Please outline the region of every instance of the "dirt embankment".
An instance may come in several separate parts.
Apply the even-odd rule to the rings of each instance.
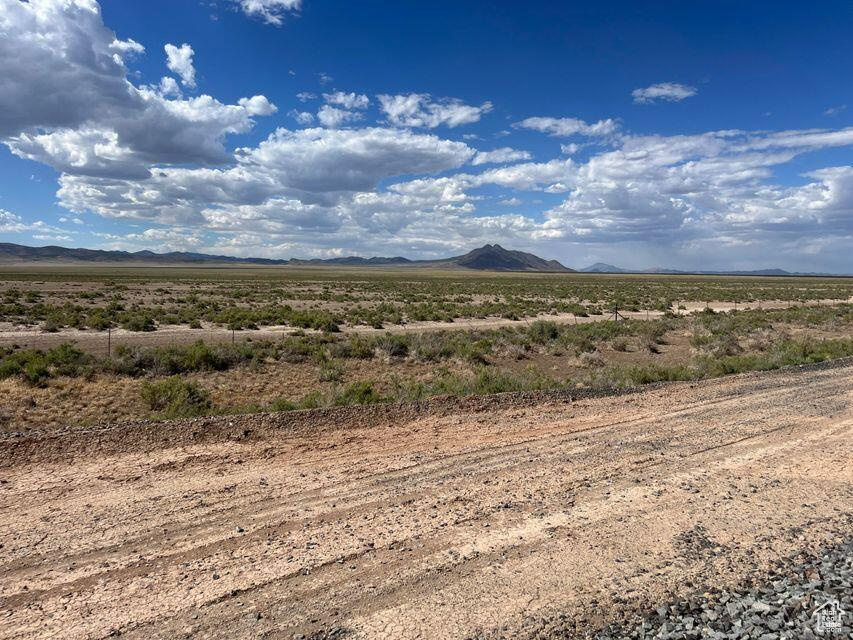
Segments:
[[[287,638],[347,634],[359,638],[458,638],[479,632],[508,637],[530,632],[532,620],[569,620],[576,630],[591,628],[632,608],[713,585],[733,584],[784,555],[850,534],[853,498],[853,365],[850,361],[692,384],[667,385],[615,396],[575,398],[562,394],[535,394],[291,414],[128,425],[4,436],[0,442],[0,638],[101,638],[117,633],[130,638]]]

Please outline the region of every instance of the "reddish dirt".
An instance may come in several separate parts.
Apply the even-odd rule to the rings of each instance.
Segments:
[[[524,394],[390,406],[120,425],[0,436],[0,638],[25,638],[235,638],[351,637],[361,638],[459,638],[474,634],[549,637],[547,620],[566,615],[581,631],[616,616],[620,611],[708,585],[731,585],[789,553],[850,534],[853,512],[853,361],[820,366],[738,376],[703,383],[667,385],[615,396],[573,397],[566,394]]]

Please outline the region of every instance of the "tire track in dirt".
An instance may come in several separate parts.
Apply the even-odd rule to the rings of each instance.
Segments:
[[[614,584],[627,582],[645,596],[701,575],[728,580],[796,543],[833,535],[851,505],[851,366],[834,368],[751,375],[699,384],[678,384],[626,396],[568,401],[546,400],[537,405],[409,418],[396,425],[363,426],[250,441],[208,443],[144,453],[113,454],[102,460],[85,455],[63,462],[26,464],[4,469],[0,491],[0,575],[0,638],[102,637],[119,627],[127,637],[172,638],[193,634],[211,637],[288,637],[343,625],[362,637],[458,637],[479,628],[519,624],[522,617],[554,610],[585,615],[583,596],[613,594]],[[701,523],[725,551],[698,564],[671,541]],[[814,481],[823,482],[823,495],[814,498]]]
[[[627,426],[639,422],[648,421],[648,418],[634,418],[629,420],[610,422],[604,421],[585,428],[571,429],[569,424],[558,425],[558,429],[536,438],[498,447],[482,448],[449,456],[436,461],[412,465],[403,469],[372,475],[370,479],[372,484],[395,482],[405,477],[411,483],[435,482],[456,475],[468,473],[477,470],[484,473],[503,464],[506,457],[516,455],[521,447],[528,447],[537,441],[552,440],[552,446],[563,446],[588,431]],[[226,523],[241,519],[243,511],[260,510],[266,518],[280,515],[280,510],[271,512],[266,509],[272,500],[259,495],[256,501],[245,499],[238,504],[224,504],[216,513],[194,518],[197,523],[193,528],[193,537],[199,536],[206,530],[222,530]],[[319,504],[328,499],[328,494],[336,488],[335,484],[316,490],[290,495],[290,503],[304,508],[310,504]],[[382,488],[369,486],[359,490],[365,495],[354,492],[335,496],[339,500],[351,501],[365,500],[376,494]],[[156,542],[157,538],[149,534],[136,537],[126,537],[122,543],[147,546]],[[670,412],[660,418],[667,420],[695,410],[695,405]],[[83,555],[75,557],[76,564],[84,564],[93,558]],[[447,469],[447,462],[453,462],[459,466],[464,458],[464,466]],[[443,469],[443,476],[433,477],[433,469]],[[364,508],[374,508],[377,502],[367,502]],[[41,563],[47,563],[49,550],[41,558]],[[566,431],[558,440],[554,440],[555,434]],[[209,462],[213,456],[204,456],[203,459]],[[109,549],[98,549],[99,555]],[[716,403],[733,401],[719,399]],[[186,507],[185,511],[191,511],[192,507]]]

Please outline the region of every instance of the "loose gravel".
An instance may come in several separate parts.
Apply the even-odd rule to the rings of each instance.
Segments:
[[[662,605],[655,611],[624,624],[611,626],[588,636],[597,640],[612,640],[628,638],[682,639],[705,638],[716,640],[749,638],[763,640],[789,639],[808,640],[819,638],[853,638],[853,539],[848,539],[841,544],[791,559],[787,570],[783,564],[761,582],[742,590],[705,593],[692,598]],[[818,624],[820,614],[815,611],[824,604],[833,601],[839,603],[842,612],[840,629],[821,629]]]

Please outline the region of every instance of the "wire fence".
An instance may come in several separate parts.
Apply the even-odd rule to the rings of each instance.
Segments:
[[[113,355],[119,347],[187,345],[199,341],[218,344],[232,344],[253,340],[279,340],[297,331],[295,327],[268,327],[252,330],[233,330],[222,327],[211,327],[196,329],[169,326],[148,332],[131,332],[120,328],[106,331],[85,330],[61,331],[52,333],[39,330],[0,331],[0,346],[26,349],[30,348],[46,350],[67,343],[92,354]],[[504,326],[527,325],[538,319],[577,324],[593,322],[639,319],[651,320],[664,316],[663,312],[655,310],[627,311],[616,309],[599,316],[586,317],[569,314],[554,316],[529,317],[516,320],[497,318],[483,320],[474,318],[460,319],[451,323],[415,323],[378,329],[370,327],[344,327],[344,333],[373,333],[498,328]],[[739,303],[706,302],[703,306],[716,310],[770,309],[789,308],[804,303],[797,301],[758,301],[754,303]],[[843,304],[844,300],[808,301],[804,304]],[[675,311],[684,314],[703,309],[695,303],[692,308]]]

